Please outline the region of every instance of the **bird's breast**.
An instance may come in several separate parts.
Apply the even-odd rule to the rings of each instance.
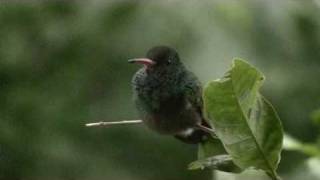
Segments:
[[[139,86],[137,86],[136,90],[138,98],[140,99],[154,110],[166,109],[170,103],[170,105],[173,105],[180,106],[183,100],[183,93],[179,91],[178,87],[177,89],[177,84],[164,81],[152,80],[154,81],[149,81]]]

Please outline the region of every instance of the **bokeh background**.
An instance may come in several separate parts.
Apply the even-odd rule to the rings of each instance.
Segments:
[[[0,1],[0,179],[35,180],[39,179],[86,180],[114,179],[129,180],[175,180],[212,179],[210,171],[187,171],[187,164],[196,159],[196,146],[184,144],[170,137],[158,135],[141,125],[120,126],[109,128],[85,128],[84,123],[103,120],[108,121],[139,118],[131,99],[131,77],[139,67],[127,64],[127,58],[142,57],[149,48],[156,45],[168,45],[177,49],[186,65],[200,78],[203,84],[220,77],[229,68],[233,57],[239,57],[245,59],[260,69],[268,77],[262,91],[274,105],[282,120],[285,131],[304,142],[316,143],[320,129],[311,121],[310,113],[320,107],[320,1],[273,0],[267,1],[168,1],[100,1],[96,0],[84,1]],[[283,151],[279,172],[284,179],[295,179],[309,177],[315,180],[320,178],[315,171],[309,171],[304,165],[308,156],[299,153]],[[246,173],[236,176],[225,174],[218,174],[215,179],[237,179],[255,180],[267,178],[253,173]]]

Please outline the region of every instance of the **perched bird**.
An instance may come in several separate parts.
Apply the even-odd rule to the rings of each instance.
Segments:
[[[165,46],[157,46],[148,51],[145,58],[138,58],[129,60],[130,63],[136,63],[144,65],[141,69],[137,71],[132,80],[132,84],[134,93],[134,100],[143,122],[150,128],[158,133],[172,135],[186,143],[198,143],[207,139],[211,130],[203,115],[202,109],[203,107],[201,83],[193,73],[186,69],[186,68],[180,60],[178,53],[172,48]]]

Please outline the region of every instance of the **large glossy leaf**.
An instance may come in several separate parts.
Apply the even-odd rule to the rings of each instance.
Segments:
[[[282,146],[283,133],[280,121],[275,111],[271,105],[259,92],[264,80],[263,74],[243,60],[236,59],[233,63],[232,69],[222,78],[208,84],[204,92],[204,96],[205,108],[208,116],[211,120],[210,123],[215,127],[217,136],[220,138],[226,150],[232,158],[236,165],[243,169],[252,167],[266,171],[273,179],[277,179],[276,171],[280,158],[280,154]]]

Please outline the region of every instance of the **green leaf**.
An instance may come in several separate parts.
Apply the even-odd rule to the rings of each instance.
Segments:
[[[211,138],[206,141],[206,142],[199,144],[198,153],[198,159],[201,159],[210,157],[223,154],[226,154],[226,151],[223,146],[222,142],[218,139],[214,138]]]
[[[278,178],[276,171],[280,158],[280,153],[282,148],[283,132],[279,118],[271,104],[258,92],[263,83],[264,79],[263,74],[243,60],[236,59],[233,63],[232,69],[226,73],[224,77],[208,84],[204,92],[204,97],[205,109],[210,120],[211,125],[215,127],[217,136],[219,137],[228,153],[232,158],[235,164],[243,169],[250,167],[264,170],[268,175],[274,179]]]
[[[238,173],[241,172],[241,169],[234,165],[232,160],[231,156],[226,154],[221,154],[223,155],[218,155],[202,159],[196,161],[189,164],[189,169],[192,170],[208,168],[211,168],[221,170],[225,172],[234,172]]]
[[[199,169],[210,168],[226,172],[240,173],[241,169],[233,163],[231,156],[227,155],[223,145],[220,140],[212,138],[211,138],[206,141],[206,142],[199,144],[198,153],[198,160],[193,162],[189,164],[189,169],[192,170]]]

